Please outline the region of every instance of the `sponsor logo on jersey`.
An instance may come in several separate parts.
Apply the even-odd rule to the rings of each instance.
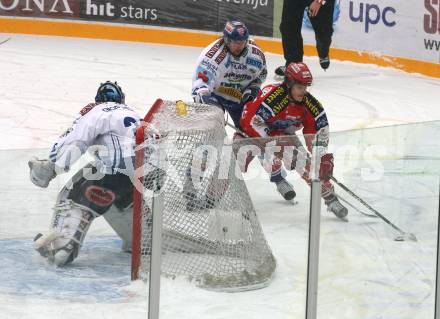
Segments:
[[[229,60],[227,64],[224,66],[229,67],[230,64],[234,70],[246,70],[247,68],[248,67],[244,64],[238,62],[234,62],[230,60]]]
[[[256,114],[260,117],[265,121],[266,121],[273,116],[273,113],[271,109],[266,106],[268,105],[262,104],[262,106],[261,104],[257,110]]]
[[[232,82],[242,82],[246,80],[251,80],[252,78],[251,76],[247,74],[243,74],[232,72],[227,72],[224,76],[225,79],[227,79]]]
[[[239,89],[230,87],[220,86],[217,90],[217,92],[225,95],[230,96],[239,100],[241,99],[242,95],[241,91]]]
[[[271,126],[277,129],[286,129],[292,126],[294,126],[298,129],[302,124],[301,117],[299,116],[295,117],[291,116],[288,116],[284,119],[278,119],[274,121],[270,124]]]
[[[289,99],[287,93],[286,87],[284,86],[278,86],[273,92],[268,94],[268,95],[264,101],[264,104],[268,106],[273,112],[275,115],[281,112],[289,103]]]
[[[223,49],[217,57],[216,56],[215,62],[218,64],[222,63],[222,62],[225,58],[227,56],[227,52],[228,52],[226,48],[227,47],[223,47]]]
[[[216,74],[217,70],[218,70],[218,66],[217,66],[212,63],[207,59],[204,59],[201,64],[201,66],[205,67],[206,69],[214,74]]]
[[[79,113],[80,113],[81,116],[83,116],[89,112],[91,110],[98,104],[95,103],[91,103],[87,105],[81,109]]]
[[[311,112],[315,119],[321,114],[324,110],[322,106],[319,101],[315,98],[309,93],[307,93],[304,97],[303,101],[308,110]]]
[[[115,194],[110,190],[94,185],[92,185],[86,188],[85,194],[86,198],[92,203],[96,205],[101,207],[105,207],[111,205],[115,199]]]
[[[110,112],[121,108],[121,106],[119,105],[112,105],[114,106],[107,107],[102,109],[102,111],[106,112]]]
[[[223,45],[224,41],[223,39],[219,39],[208,51],[205,55],[206,57],[211,58],[215,55],[222,45]]]
[[[272,109],[275,114],[281,113],[280,112],[289,104],[289,100],[287,95],[285,95],[281,100],[281,101],[273,105]]]
[[[262,67],[262,62],[248,57],[246,60],[246,64],[254,66],[258,68],[259,69],[263,68]]]
[[[265,56],[263,52],[256,47],[254,45],[252,48],[252,53],[259,56],[265,65],[266,61]]]

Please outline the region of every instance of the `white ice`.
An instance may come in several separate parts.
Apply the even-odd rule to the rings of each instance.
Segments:
[[[146,286],[141,282],[130,283],[130,256],[119,251],[120,242],[103,220],[95,220],[80,256],[71,267],[56,270],[43,262],[32,249],[32,236],[48,227],[54,197],[62,182],[55,180],[47,191],[36,189],[28,180],[27,159],[34,155],[43,156],[57,135],[71,124],[74,114],[94,98],[98,84],[107,80],[117,80],[125,91],[127,102],[143,115],[157,98],[190,100],[191,76],[200,48],[194,48],[113,41],[104,41],[51,37],[0,34],[0,42],[11,36],[9,41],[0,46],[0,156],[2,181],[0,187],[0,318],[26,319],[69,318],[82,319],[147,318]],[[380,220],[366,217],[350,208],[349,223],[340,222],[329,213],[323,212],[321,248],[318,317],[323,318],[356,318],[419,319],[432,318],[434,313],[435,267],[438,185],[434,185],[430,176],[415,175],[406,179],[411,185],[376,185],[382,192],[368,197],[388,216],[416,234],[419,239],[418,243],[392,241],[393,231]],[[267,239],[277,259],[278,267],[272,284],[265,289],[235,294],[209,292],[195,287],[181,280],[162,280],[161,318],[245,318],[254,319],[270,317],[274,319],[303,318],[305,304],[308,191],[304,183],[289,174],[297,189],[299,204],[294,206],[284,202],[264,176],[247,182]],[[371,65],[333,61],[327,73],[321,70],[316,58],[306,58],[315,79],[311,92],[325,105],[332,132],[354,129],[436,120],[440,119],[440,80]],[[270,83],[274,68],[283,63],[282,55],[267,54]],[[387,191],[404,197],[386,201]],[[408,213],[407,202],[418,213],[414,216]],[[355,190],[365,194],[364,189],[359,185]]]

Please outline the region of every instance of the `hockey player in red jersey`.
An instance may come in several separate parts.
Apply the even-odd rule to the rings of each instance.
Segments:
[[[250,137],[260,138],[279,137],[276,144],[281,146],[281,151],[277,153],[272,163],[271,172],[271,181],[277,183],[278,190],[283,194],[282,185],[278,185],[277,180],[284,181],[289,184],[284,185],[286,189],[291,189],[291,185],[282,177],[283,151],[286,146],[295,147],[294,156],[290,156],[289,161],[284,158],[284,163],[287,169],[294,169],[300,173],[303,179],[310,184],[310,160],[303,160],[304,165],[299,165],[301,156],[309,159],[315,145],[319,147],[321,156],[319,175],[323,183],[321,192],[329,211],[333,212],[339,218],[344,219],[349,211],[339,201],[329,180],[333,172],[333,155],[326,152],[329,139],[329,128],[326,114],[322,106],[317,99],[307,92],[307,87],[311,85],[313,79],[311,73],[306,64],[301,63],[290,63],[286,68],[284,82],[278,85],[269,85],[264,87],[260,95],[253,101],[246,104],[240,122],[242,130]],[[304,133],[307,150],[303,148],[295,134],[299,129]]]

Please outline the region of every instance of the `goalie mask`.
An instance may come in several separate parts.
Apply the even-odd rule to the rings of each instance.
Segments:
[[[223,38],[227,47],[231,53],[235,56],[240,56],[248,42],[249,37],[249,33],[247,28],[243,22],[237,21],[227,21],[223,31]]]
[[[114,102],[122,104],[125,104],[125,96],[120,86],[115,82],[108,81],[106,82],[101,84],[98,89],[95,98],[95,102],[99,103],[106,102]]]

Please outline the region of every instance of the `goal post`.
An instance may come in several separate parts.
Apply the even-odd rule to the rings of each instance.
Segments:
[[[266,240],[247,189],[233,155],[231,143],[227,143],[223,111],[215,106],[200,104],[157,100],[145,117],[145,121],[136,134],[135,184],[134,195],[132,258],[132,279],[141,279],[148,280],[152,238],[152,219],[153,193],[158,187],[163,198],[161,258],[162,262],[161,269],[162,276],[171,278],[185,277],[200,287],[211,290],[232,292],[256,289],[269,285],[276,267],[276,261]]]

